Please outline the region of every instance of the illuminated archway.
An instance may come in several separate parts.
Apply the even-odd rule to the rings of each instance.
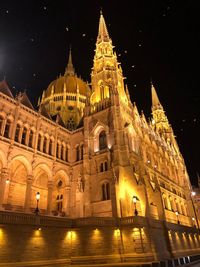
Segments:
[[[22,161],[18,159],[15,159],[11,161],[10,168],[10,181],[7,199],[7,204],[11,205],[14,208],[12,209],[20,210],[22,209],[23,211],[24,205],[26,192],[27,180],[28,170],[26,165]]]

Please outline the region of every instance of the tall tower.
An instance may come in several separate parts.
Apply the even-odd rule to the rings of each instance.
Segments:
[[[118,63],[116,54],[113,50],[112,40],[109,36],[105,21],[102,13],[101,12],[99,23],[99,29],[96,43],[96,47],[93,66],[91,75],[92,89],[91,103],[94,104],[103,100],[104,99],[108,98],[113,94],[119,94],[121,100],[126,102],[128,102],[124,87],[122,70],[119,63]]]

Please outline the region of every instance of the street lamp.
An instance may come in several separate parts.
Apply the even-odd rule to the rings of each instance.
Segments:
[[[35,214],[38,215],[39,211],[38,205],[40,198],[40,192],[38,192],[37,191],[36,196],[37,205],[35,210]]]
[[[138,215],[138,211],[136,207],[137,201],[139,200],[137,196],[133,196],[134,209],[134,213],[136,217]]]
[[[177,210],[175,213],[177,217],[177,223],[180,224],[180,222],[178,218],[179,213],[178,212]]]

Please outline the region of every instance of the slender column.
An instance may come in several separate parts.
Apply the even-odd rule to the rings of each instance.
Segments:
[[[52,201],[53,187],[53,183],[54,182],[50,181],[48,183],[48,190],[47,205],[47,214],[50,215],[52,210]]]
[[[70,187],[68,186],[66,187],[65,188],[64,201],[63,205],[64,203],[63,207],[64,205],[65,216],[69,216],[69,212],[70,204],[69,206],[70,196]]]
[[[33,179],[33,175],[28,175],[27,178],[27,184],[26,188],[25,201],[24,208],[25,212],[30,212],[31,202],[32,185]]]
[[[6,182],[8,178],[8,170],[7,168],[3,168],[1,169],[0,182],[0,210],[2,207],[2,203],[3,205],[4,198],[6,187]]]

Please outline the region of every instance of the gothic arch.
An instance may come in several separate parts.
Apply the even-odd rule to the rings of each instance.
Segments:
[[[28,173],[29,175],[31,171],[31,167],[27,160],[24,156],[15,156],[11,161],[9,165],[10,174],[10,180],[7,197],[7,204],[11,205],[12,206],[14,210],[19,208],[22,209],[24,208],[26,192],[27,184],[27,179]]]
[[[109,127],[101,122],[97,122],[95,126],[92,131],[92,136],[94,140],[94,151],[99,151],[99,136],[101,132],[105,131],[107,140],[107,144],[109,144]]]
[[[33,174],[32,173],[32,167],[28,159],[23,155],[18,155],[14,157],[13,157],[10,162],[9,167],[10,167],[13,161],[17,160],[19,161],[26,167],[27,171],[27,175]]]
[[[57,170],[54,176],[54,180],[55,184],[56,182],[59,178],[59,176],[62,180],[64,182],[65,186],[69,186],[69,184],[70,182],[69,177],[66,171],[62,169],[58,169],[60,170]]]
[[[35,201],[36,203],[35,197],[37,192],[41,193],[40,194],[39,207],[41,213],[46,212],[47,208],[48,200],[48,184],[52,179],[51,171],[49,166],[47,164],[43,163],[40,163],[36,165],[33,171],[34,177],[33,184],[32,184],[31,203],[31,207],[35,207]]]
[[[34,168],[33,170],[34,178],[36,177],[38,173],[36,172],[40,169],[42,170],[47,174],[48,178],[48,181],[51,181],[52,179],[52,173],[50,167],[45,163],[38,163]]]

